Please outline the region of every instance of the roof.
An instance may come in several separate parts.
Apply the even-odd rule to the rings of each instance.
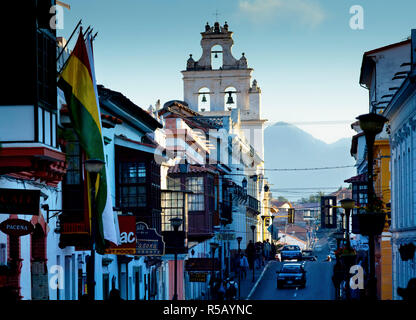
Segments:
[[[344,182],[349,183],[362,183],[367,182],[367,174],[365,173],[359,175],[351,177],[351,178],[344,180]]]
[[[147,112],[135,104],[121,93],[116,91],[114,91],[104,87],[103,85],[97,85],[98,95],[99,93],[100,98],[108,100],[117,105],[118,107],[131,115],[139,121],[144,123],[149,126],[153,130],[164,127],[160,123]],[[101,100],[100,103],[101,106]]]
[[[411,40],[410,39],[406,39],[406,40],[399,42],[391,44],[381,47],[368,51],[364,53],[365,56],[377,53],[382,51],[389,50],[389,49],[403,45],[410,44],[411,42]]]
[[[343,188],[342,189],[337,191],[330,194],[330,196],[336,196],[338,201],[339,200],[340,200],[348,198],[352,198],[352,191],[351,189]]]
[[[381,52],[397,47],[404,45],[410,44],[412,40],[408,39],[403,41],[395,43],[385,46],[381,47],[365,52],[364,52],[362,61],[359,84],[364,84],[369,85],[370,77],[372,69],[375,68],[375,62],[370,56],[375,54]]]
[[[305,203],[295,204],[294,207],[295,209],[299,209],[299,210],[303,209],[307,209],[320,208],[320,203],[316,202],[308,202],[310,203]]]
[[[271,202],[275,207],[280,208],[284,206],[282,205],[289,204],[289,207],[292,208],[292,204],[288,201],[278,201],[274,199],[272,199]]]

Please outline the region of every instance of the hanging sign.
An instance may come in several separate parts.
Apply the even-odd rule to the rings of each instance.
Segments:
[[[192,282],[206,282],[207,280],[207,272],[189,272],[189,281]]]
[[[116,244],[111,243],[110,247],[105,250],[105,254],[128,255],[134,255],[136,252],[136,220],[135,216],[129,215],[118,215],[118,221],[120,233],[120,240],[121,244],[117,246]]]
[[[16,236],[18,237],[26,235],[32,233],[34,229],[33,225],[28,221],[20,219],[8,219],[0,223],[0,230],[5,233],[11,236]]]
[[[165,249],[165,244],[162,236],[158,234],[154,228],[149,228],[146,224],[142,222],[138,222],[136,225],[136,250],[135,255],[144,256],[160,256],[164,255]]]
[[[14,189],[10,189],[0,188],[0,214],[10,214],[33,215],[38,215],[39,213],[40,194],[40,190],[32,190]]]

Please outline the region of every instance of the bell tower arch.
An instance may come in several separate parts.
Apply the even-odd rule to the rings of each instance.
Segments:
[[[191,53],[186,65],[186,70],[182,71],[184,87],[184,101],[188,103],[189,107],[196,112],[200,111],[202,98],[200,88],[209,88],[209,112],[205,108],[203,114],[209,116],[226,115],[231,114],[231,109],[237,109],[240,114],[241,121],[240,125],[243,130],[250,131],[247,137],[255,137],[252,143],[253,146],[259,146],[258,154],[263,158],[263,128],[265,120],[261,120],[261,91],[256,80],[251,79],[253,69],[249,68],[244,52],[239,59],[235,58],[232,52],[234,41],[232,37],[233,33],[229,29],[227,22],[222,26],[216,21],[212,27],[208,22],[205,26],[205,31],[201,32],[202,39],[200,43],[202,50],[201,56],[198,60],[194,60]],[[222,59],[219,64],[214,63],[215,59]],[[228,103],[233,100],[234,104]],[[205,100],[207,96],[205,93]]]

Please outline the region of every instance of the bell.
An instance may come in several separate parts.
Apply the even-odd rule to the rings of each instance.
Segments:
[[[218,58],[217,52],[216,54],[215,52],[214,58]]]
[[[229,92],[229,96],[227,100],[226,104],[234,104],[233,97],[232,99],[231,92]]]
[[[206,100],[205,94],[203,94],[202,99],[201,101],[205,103],[206,101],[207,103],[207,98]]]

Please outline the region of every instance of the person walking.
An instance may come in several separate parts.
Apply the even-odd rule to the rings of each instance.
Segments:
[[[247,270],[249,266],[249,264],[247,258],[244,254],[241,254],[240,261],[241,279],[245,280],[244,279],[247,277]]]
[[[226,282],[225,295],[226,300],[236,300],[238,285],[233,279],[234,278],[227,278]]]
[[[264,249],[266,261],[270,260],[271,256],[271,246],[268,238],[265,243],[264,241]]]
[[[245,251],[249,265],[249,266],[251,270],[254,268],[254,264],[256,253],[256,249],[252,240],[250,240]]]
[[[277,251],[276,245],[272,242],[271,247],[271,259],[274,260],[276,259],[276,255]]]

